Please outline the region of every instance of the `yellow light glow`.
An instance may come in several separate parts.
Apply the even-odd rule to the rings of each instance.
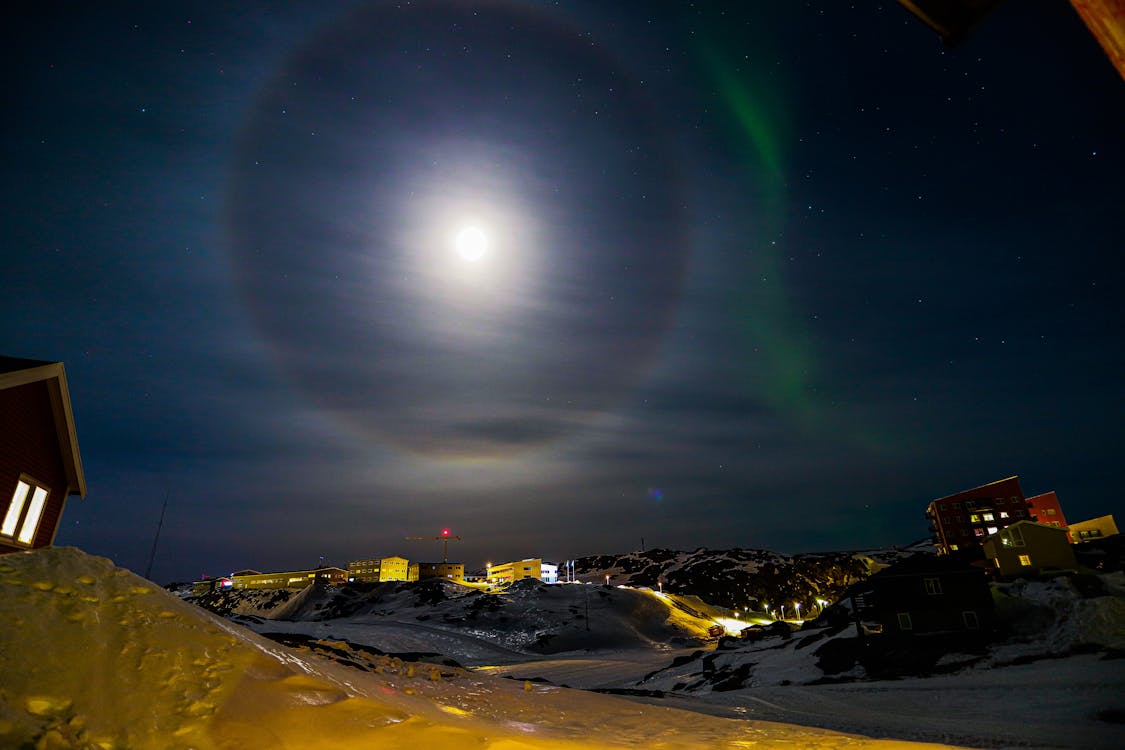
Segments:
[[[22,480],[18,482],[2,526],[0,529],[0,534],[10,537],[15,533],[16,526],[24,505],[30,486]]]
[[[18,538],[21,543],[30,544],[34,537],[41,516],[44,508],[47,491],[41,487],[36,487],[34,491],[31,503],[26,517],[25,518]]]
[[[727,633],[738,634],[751,623],[745,621],[733,618],[727,618],[721,617],[715,619],[715,623],[723,627]]]

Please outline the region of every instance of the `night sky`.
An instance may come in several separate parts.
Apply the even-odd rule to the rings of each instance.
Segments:
[[[1069,521],[1123,510],[1117,479],[1125,437],[1122,274],[1125,227],[1125,84],[1065,1],[1008,2],[953,51],[894,2],[567,3],[509,2],[331,3],[45,3],[9,16],[0,35],[4,82],[0,353],[65,362],[89,494],[70,501],[57,540],[144,572],[165,496],[169,503],[152,577],[162,583],[245,568],[296,569],[377,554],[437,559],[438,544],[403,540],[448,528],[465,538],[449,547],[468,567],[538,555],[551,560],[651,547],[751,547],[793,552],[907,544],[927,535],[924,508],[931,499],[1017,473],[1027,495],[1056,489]]]

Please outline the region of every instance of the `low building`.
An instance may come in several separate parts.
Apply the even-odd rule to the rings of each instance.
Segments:
[[[558,565],[553,563],[543,562],[541,566],[541,580],[545,583],[553,584],[558,583]]]
[[[494,565],[487,568],[487,579],[489,584],[497,584],[510,583],[514,581],[529,578],[541,580],[543,563],[541,558],[531,558],[522,560]],[[557,565],[554,572],[557,578]]]
[[[231,587],[236,590],[249,589],[302,589],[316,582],[338,585],[346,583],[348,578],[348,571],[333,567],[326,567],[310,570],[247,574],[247,575],[230,575]]]
[[[464,564],[460,563],[440,562],[442,563],[430,562],[420,562],[416,564],[418,569],[417,580],[424,580],[434,578],[442,578],[459,582],[463,582],[465,578]]]
[[[1113,515],[1107,515],[1071,524],[1068,526],[1073,543],[1081,543],[1117,535],[1119,534]]]
[[[883,569],[851,588],[849,594],[860,631],[883,641],[947,640],[952,641],[984,641],[991,629],[994,610],[991,592],[983,569],[963,562],[954,557],[918,554]]]
[[[418,570],[415,563],[412,576],[412,564],[405,558],[394,556],[379,558],[371,558],[349,562],[347,580],[351,582],[374,583],[417,580]]]
[[[1069,542],[1067,532],[1061,528],[1031,521],[1020,521],[987,538],[983,546],[985,557],[991,561],[1000,575],[1007,576],[1038,573],[1046,569],[1075,569],[1077,565],[1076,558]]]
[[[45,547],[53,544],[67,499],[72,495],[85,496],[86,488],[63,363],[5,357],[0,357],[0,520],[0,553]]]

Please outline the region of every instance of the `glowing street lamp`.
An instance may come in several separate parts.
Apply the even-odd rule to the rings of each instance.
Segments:
[[[663,583],[660,581],[658,581],[658,585],[660,594],[663,594]]]
[[[605,578],[605,585],[608,587],[610,584],[610,575],[606,573]]]
[[[794,604],[796,611],[796,619],[800,620],[800,609],[801,605],[799,602],[795,602]]]

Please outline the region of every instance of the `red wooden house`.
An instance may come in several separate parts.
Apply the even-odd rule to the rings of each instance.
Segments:
[[[72,495],[85,496],[86,490],[63,363],[57,363],[0,356],[0,554],[48,546],[53,543],[66,501]]]

